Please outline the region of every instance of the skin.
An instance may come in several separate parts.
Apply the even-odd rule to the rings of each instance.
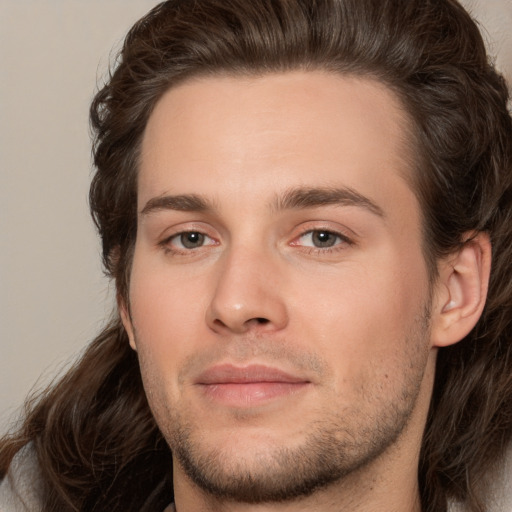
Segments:
[[[421,246],[421,217],[418,203],[406,177],[412,172],[410,123],[394,93],[375,81],[318,72],[292,72],[247,78],[223,76],[191,80],[166,92],[150,117],[143,140],[138,187],[139,222],[130,282],[129,305],[121,304],[122,317],[133,348],[138,352],[146,393],[157,422],[173,451],[175,496],[177,512],[217,510],[235,511],[270,510],[420,511],[417,472],[419,452],[431,394],[437,347],[461,339],[460,305],[471,306],[465,299],[468,283],[457,260],[441,268],[439,282],[431,289]],[[251,374],[251,383],[205,384],[205,374],[219,366]],[[465,255],[468,271],[489,260],[484,239]],[[255,364],[288,374],[295,382],[274,383],[252,371]],[[472,285],[479,302],[471,311],[478,316],[486,271]],[[329,466],[323,481],[312,485],[313,477]],[[301,477],[311,484],[299,491]]]

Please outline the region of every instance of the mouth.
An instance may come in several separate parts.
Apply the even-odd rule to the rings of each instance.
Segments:
[[[241,367],[228,364],[214,366],[208,369],[199,376],[196,383],[207,398],[217,403],[233,407],[250,407],[293,395],[305,390],[312,383],[307,379],[301,376],[293,375],[276,368],[259,365],[252,365]]]

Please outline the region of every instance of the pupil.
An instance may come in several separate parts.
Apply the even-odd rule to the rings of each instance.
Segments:
[[[183,233],[181,236],[181,242],[185,248],[195,248],[201,246],[204,240],[204,236],[200,233],[196,232],[191,232],[187,233]]]
[[[330,247],[334,245],[336,238],[332,233],[325,231],[318,231],[313,233],[313,242],[315,246],[320,247]]]

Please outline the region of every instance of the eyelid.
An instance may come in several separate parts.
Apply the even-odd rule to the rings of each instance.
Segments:
[[[207,223],[200,221],[183,221],[170,224],[166,223],[158,233],[154,233],[156,238],[161,241],[167,240],[182,233],[195,232],[201,233],[212,238],[217,238],[217,231],[214,229]]]
[[[219,244],[218,236],[215,236],[212,230],[200,223],[183,223],[166,230],[166,233],[159,238],[157,245],[164,248],[166,252],[180,255],[193,253],[205,247],[215,246]],[[196,248],[179,247],[173,244],[172,245],[172,240],[186,233],[198,233],[211,241]]]
[[[332,251],[342,250],[356,244],[357,240],[357,234],[352,230],[343,226],[338,226],[327,225],[323,223],[319,224],[315,221],[310,221],[305,223],[299,227],[292,239],[288,245],[297,247],[310,252],[326,253]],[[191,253],[198,253],[203,249],[221,244],[218,233],[209,226],[199,222],[194,222],[190,223],[182,223],[167,229],[165,234],[157,242],[157,246],[164,248],[167,253],[173,253],[179,255],[191,255]],[[328,232],[339,239],[331,246],[323,246],[306,245],[300,242],[304,236],[316,232]],[[199,233],[206,238],[206,242],[197,247],[180,247],[172,243],[173,239],[187,233]]]
[[[320,224],[320,225],[313,224],[302,227],[302,228],[298,234],[294,236],[292,242],[290,242],[290,245],[299,245],[297,241],[306,235],[316,232],[327,232],[339,237],[341,241],[349,245],[352,245],[356,243],[356,239],[357,237],[355,233],[347,228],[328,226]]]
[[[178,239],[182,236],[187,234],[196,233],[201,235],[206,239],[207,239],[211,240],[215,242],[213,238],[206,234],[196,230],[185,230],[187,231],[182,231],[175,233],[175,234],[168,237],[167,238],[165,242],[166,244],[170,244],[172,240],[177,239]],[[217,245],[214,243],[205,243],[198,247],[198,248],[206,246],[215,245]],[[188,251],[192,250],[192,248],[182,247],[180,247],[180,249]]]

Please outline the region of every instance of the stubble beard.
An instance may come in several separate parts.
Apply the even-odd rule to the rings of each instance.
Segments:
[[[316,416],[322,419],[308,425],[309,432],[299,446],[263,447],[261,453],[252,456],[251,460],[244,459],[244,454],[213,446],[204,440],[205,434],[200,435],[198,425],[178,412],[167,409],[164,422],[158,422],[171,448],[174,459],[192,482],[205,492],[215,498],[232,502],[255,504],[290,501],[306,497],[321,489],[341,483],[351,475],[362,472],[397,442],[407,426],[415,408],[422,382],[428,356],[425,340],[428,335],[430,315],[425,307],[423,315],[415,323],[406,345],[409,349],[408,364],[403,363],[401,384],[391,396],[383,396],[368,387],[365,392],[361,402],[352,409],[340,412],[324,411]]]
[[[194,439],[193,429],[183,424],[175,426],[171,441],[173,456],[190,480],[206,493],[218,499],[239,503],[256,504],[284,502],[306,497],[319,490],[341,482],[369,465],[381,455],[398,439],[406,425],[410,415],[408,410],[397,411],[394,418],[358,432],[341,431],[348,418],[334,416],[316,424],[300,446],[292,448],[285,447],[275,448],[269,453],[261,453],[257,460],[245,461],[243,455],[203,446]]]

